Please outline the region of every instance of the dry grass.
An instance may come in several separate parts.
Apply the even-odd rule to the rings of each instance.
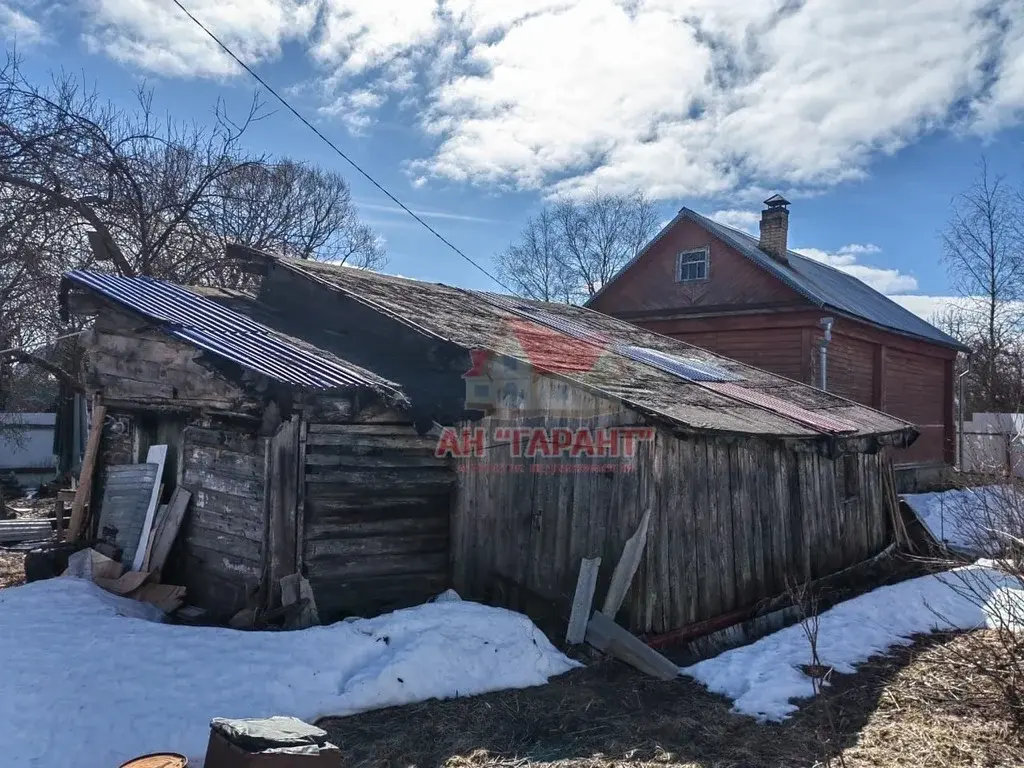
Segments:
[[[322,722],[345,753],[347,766],[448,766],[452,768],[480,768],[552,766],[563,768],[608,768],[612,766],[699,766],[705,768],[813,766],[836,756],[822,754],[820,701],[808,702],[786,723],[760,725],[751,719],[731,713],[729,703],[688,678],[660,684],[612,661],[568,674],[544,687],[445,701],[435,701]],[[970,696],[957,669],[948,666],[946,648],[965,641],[959,636],[932,636],[865,663],[855,675],[834,677],[828,693],[839,732],[833,741],[848,768],[921,766],[950,768],[1024,765],[1024,753],[1013,739],[997,698]]]

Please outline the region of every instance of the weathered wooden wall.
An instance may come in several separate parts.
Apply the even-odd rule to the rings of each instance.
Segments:
[[[227,616],[245,606],[247,589],[253,589],[260,579],[265,537],[265,471],[267,459],[267,439],[229,428],[215,429],[190,426],[183,431],[180,473],[181,485],[192,493],[192,500],[179,541],[183,561],[176,571],[187,588],[189,602]]]
[[[258,412],[262,406],[260,402],[220,372],[199,362],[203,350],[158,331],[143,319],[107,305],[97,317],[95,325],[87,339],[86,373],[90,389],[102,392],[105,402],[112,408],[153,410],[158,408],[189,409],[213,409],[225,412]]]
[[[299,558],[312,586],[321,617],[328,620],[346,615],[365,615],[422,602],[446,588],[449,582],[449,526],[450,494],[454,479],[449,462],[434,457],[436,438],[418,436],[408,420],[386,423],[341,424],[309,423],[304,442],[305,498],[301,527],[304,532]]]
[[[879,456],[858,455],[833,461],[813,452],[797,453],[784,445],[758,440],[697,437],[685,440],[659,429],[653,442],[641,444],[636,458],[615,470],[592,472],[594,460],[562,458],[557,472],[540,467],[560,460],[512,458],[508,446],[492,446],[481,469],[479,459],[461,459],[453,518],[453,577],[456,590],[479,599],[501,599],[495,583],[512,582],[567,614],[582,557],[602,557],[597,599],[603,599],[611,571],[646,509],[653,510],[647,548],[621,617],[635,632],[666,632],[749,607],[785,591],[787,580],[802,581],[835,572],[883,550],[889,539]],[[546,426],[626,426],[637,422],[631,411],[612,411],[587,394],[576,394],[579,417],[547,419]],[[483,422],[490,426],[514,423],[510,413],[498,413]],[[495,470],[503,466],[521,467],[520,471]],[[588,407],[599,416],[583,416]]]

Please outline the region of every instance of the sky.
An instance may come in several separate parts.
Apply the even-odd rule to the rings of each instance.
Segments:
[[[184,5],[366,171],[486,269],[540,207],[555,196],[640,189],[657,202],[666,222],[683,205],[754,232],[762,200],[778,191],[791,201],[790,246],[856,275],[927,318],[953,293],[941,260],[941,233],[957,195],[973,182],[983,155],[991,171],[1017,181],[1024,178],[1024,0],[586,0],[181,0]],[[0,0],[0,32],[34,78],[62,69],[80,73],[106,97],[128,106],[140,82],[153,89],[155,105],[177,119],[210,122],[217,100],[241,115],[259,87],[169,0]],[[248,149],[338,168],[349,179],[362,216],[380,235],[390,256],[386,272],[473,288],[496,289],[495,284],[404,214],[265,92],[268,114],[245,136]]]

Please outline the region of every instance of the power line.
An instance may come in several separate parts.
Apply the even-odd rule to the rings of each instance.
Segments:
[[[381,184],[337,146],[269,85],[251,68],[245,63],[223,42],[178,0],[171,0],[180,10],[215,42],[218,46],[288,110],[353,168],[381,192],[449,248],[497,284],[510,293],[516,293],[451,242],[413,211]]]

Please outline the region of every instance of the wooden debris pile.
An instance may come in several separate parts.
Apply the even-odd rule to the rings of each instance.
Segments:
[[[567,644],[579,644],[585,640],[591,646],[661,680],[670,680],[679,676],[680,670],[678,666],[615,622],[615,616],[619,611],[638,568],[647,542],[651,511],[647,509],[637,530],[624,546],[622,554],[613,572],[608,591],[600,611],[591,612],[601,558],[582,559],[566,637]]]

